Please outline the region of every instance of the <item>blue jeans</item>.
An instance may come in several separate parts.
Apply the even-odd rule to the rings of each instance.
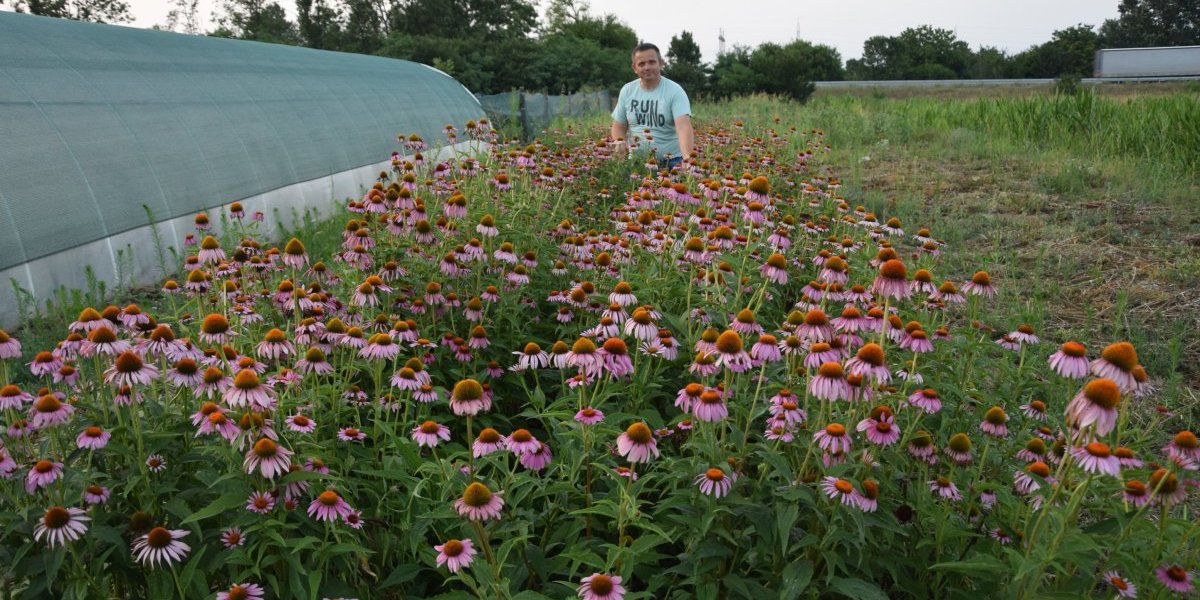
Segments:
[[[657,161],[660,169],[664,169],[669,170],[680,164],[682,161],[682,157],[673,157],[668,159],[660,159]]]

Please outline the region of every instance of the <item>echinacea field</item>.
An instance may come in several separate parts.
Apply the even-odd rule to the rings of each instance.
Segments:
[[[794,126],[796,106],[756,99],[749,118],[708,117],[698,124],[700,156],[669,173],[638,157],[611,156],[603,128],[577,122],[531,143],[503,143],[486,122],[447,125],[446,137],[494,142],[488,151],[436,160],[418,137],[401,134],[391,166],[363,196],[342,200],[333,219],[271,240],[238,203],[198,216],[183,259],[154,291],[73,308],[67,319],[0,333],[2,588],[6,598],[585,598],[1167,598],[1195,596],[1198,559],[1196,505],[1200,448],[1186,386],[1144,347],[1085,317],[1064,328],[1031,305],[1029,278],[940,230],[935,210],[921,223],[842,185],[847,172],[829,131]]]

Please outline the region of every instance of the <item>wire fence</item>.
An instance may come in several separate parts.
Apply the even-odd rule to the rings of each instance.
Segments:
[[[515,91],[498,94],[476,96],[496,129],[508,135],[517,136],[524,140],[531,140],[558,117],[578,117],[611,112],[614,100],[613,95],[606,91],[601,91],[559,96]]]

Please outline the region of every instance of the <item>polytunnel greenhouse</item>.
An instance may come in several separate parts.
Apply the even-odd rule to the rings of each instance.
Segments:
[[[450,76],[421,64],[386,58],[88,23],[0,12],[0,322],[11,327],[17,319],[17,287],[43,302],[61,288],[84,288],[88,265],[95,280],[149,282],[158,278],[155,229],[164,246],[178,246],[198,213],[240,200],[248,213],[263,211],[268,229],[310,209],[327,213],[338,199],[361,193],[388,164],[399,134],[417,133],[433,147],[447,143],[442,127],[481,117],[483,112],[474,96]]]

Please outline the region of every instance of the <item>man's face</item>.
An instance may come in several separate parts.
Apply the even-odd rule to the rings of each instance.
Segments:
[[[657,52],[653,50],[646,50],[635,53],[633,57],[632,66],[634,71],[643,83],[652,84],[657,83],[661,77],[662,63],[661,58]]]

